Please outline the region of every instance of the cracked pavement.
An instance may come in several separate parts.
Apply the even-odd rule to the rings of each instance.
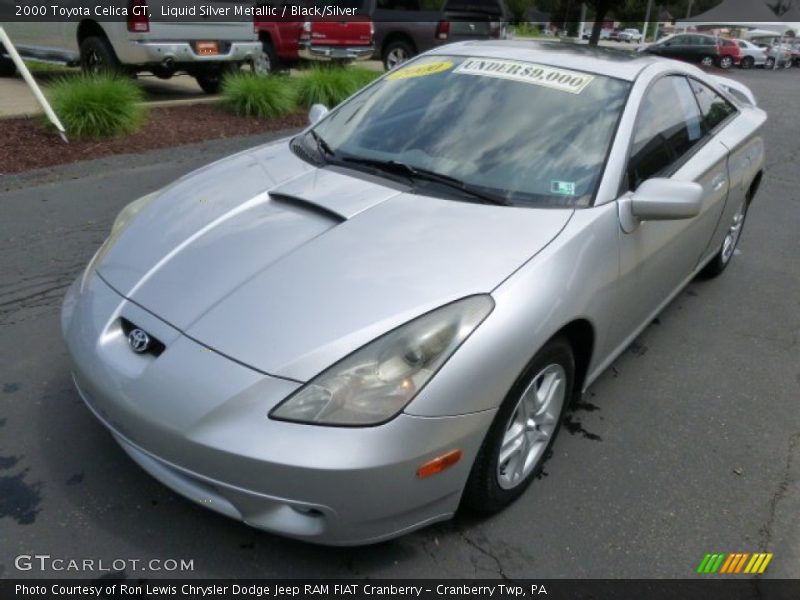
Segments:
[[[509,510],[488,519],[465,515],[396,540],[367,548],[324,548],[271,536],[207,511],[173,494],[135,466],[83,406],[72,388],[57,315],[64,290],[103,240],[117,211],[130,201],[215,158],[258,142],[236,139],[135,156],[113,158],[0,178],[0,540],[0,577],[41,576],[39,572],[17,572],[13,557],[23,553],[42,553],[65,558],[181,558],[194,560],[194,577],[543,577],[692,577],[705,552],[775,552],[766,577],[800,577],[800,275],[800,157],[795,150],[800,135],[797,102],[800,69],[784,72],[736,71],[730,75],[751,85],[771,117],[765,131],[769,168],[749,216],[737,256],[729,270],[718,280],[693,282],[590,389],[559,438],[539,480]],[[170,576],[170,572],[125,572],[128,577]],[[48,572],[49,576],[79,574]]]

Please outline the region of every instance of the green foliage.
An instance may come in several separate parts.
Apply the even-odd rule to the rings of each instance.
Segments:
[[[288,77],[279,75],[257,76],[251,73],[241,72],[229,75],[224,78],[221,91],[223,106],[235,114],[266,119],[279,117],[289,113],[296,109],[296,98],[294,85]]]
[[[143,92],[130,80],[109,75],[82,75],[74,77],[61,77],[47,87],[47,94],[54,110],[62,122],[69,136],[76,138],[99,138],[123,135],[133,133],[145,123],[145,110],[140,103],[143,99]]]
[[[521,23],[514,26],[514,37],[527,37],[531,38],[542,37],[543,35],[540,27],[531,25],[528,23]]]
[[[302,73],[296,80],[297,98],[300,105],[307,108],[317,103],[332,107],[338,104],[378,77],[380,73],[359,67],[352,67],[348,68],[337,65],[323,65],[311,68]]]

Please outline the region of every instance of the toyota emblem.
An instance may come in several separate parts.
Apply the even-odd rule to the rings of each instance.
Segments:
[[[141,354],[147,352],[151,344],[151,340],[148,334],[144,331],[138,328],[135,328],[128,333],[128,342],[132,350],[136,353]]]

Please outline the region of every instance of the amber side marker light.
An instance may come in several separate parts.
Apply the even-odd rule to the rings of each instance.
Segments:
[[[421,479],[437,474],[454,465],[462,458],[462,452],[460,449],[456,449],[425,463],[418,468],[416,472],[417,477]]]

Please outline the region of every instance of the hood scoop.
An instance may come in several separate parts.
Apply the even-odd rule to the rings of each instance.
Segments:
[[[346,221],[346,217],[339,213],[332,210],[325,206],[310,201],[306,199],[291,195],[272,192],[269,195],[270,202],[277,207],[280,207],[286,210],[298,210],[298,212],[306,212],[332,220],[336,224]]]

